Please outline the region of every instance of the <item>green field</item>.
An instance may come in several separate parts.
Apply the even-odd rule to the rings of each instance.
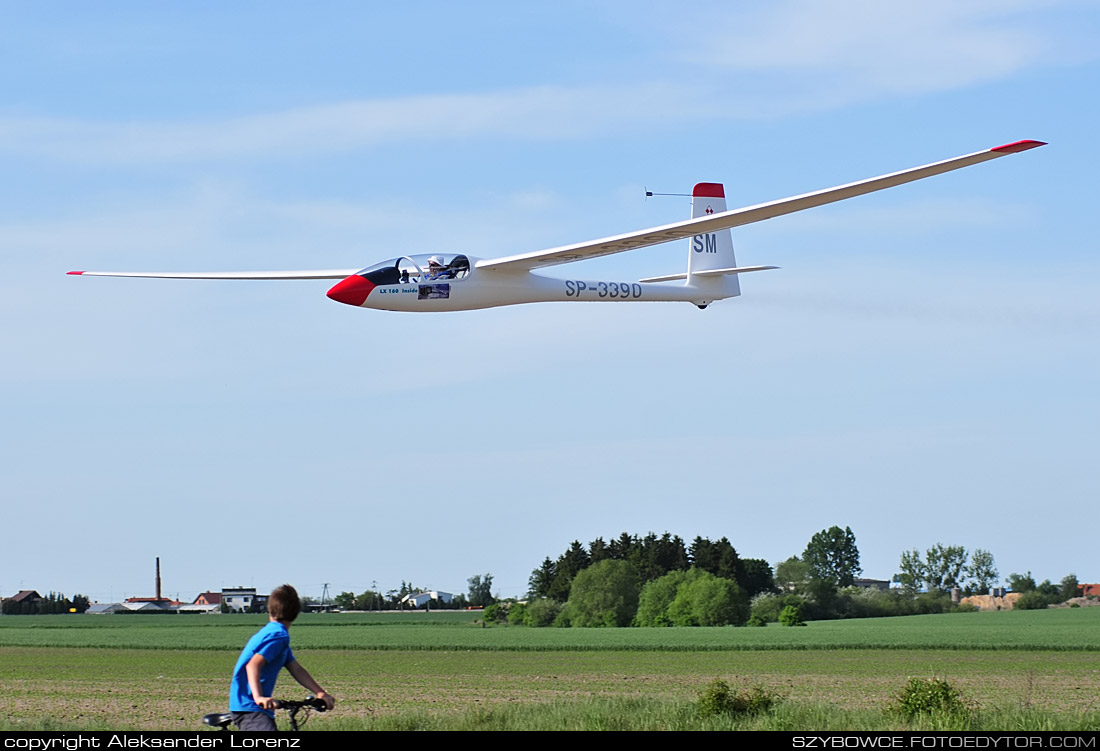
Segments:
[[[909,676],[945,676],[979,706],[968,727],[1100,729],[1100,608],[1077,609],[963,614],[811,623],[807,628],[558,629],[482,628],[466,613],[398,614],[336,614],[305,616],[290,629],[298,658],[341,700],[337,713],[313,718],[310,728],[504,727],[533,728],[681,728],[730,726],[695,719],[691,705],[703,686],[719,676],[734,686],[762,685],[785,699],[774,717],[731,726],[840,729],[911,727],[882,711]],[[264,619],[256,616],[115,616],[0,617],[0,728],[194,728],[200,715],[224,707],[229,675],[238,650]],[[287,675],[280,680],[280,694],[291,698],[299,693]]]

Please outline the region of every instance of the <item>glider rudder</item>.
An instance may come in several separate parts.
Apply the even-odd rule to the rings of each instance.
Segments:
[[[714,232],[695,235],[689,238],[689,250],[687,280],[687,285],[711,288],[721,297],[731,297],[741,295],[737,275],[711,277],[707,278],[695,276],[700,271],[736,268],[731,230],[725,229]],[[719,183],[704,183],[695,184],[692,193],[692,219],[727,211],[723,185]]]

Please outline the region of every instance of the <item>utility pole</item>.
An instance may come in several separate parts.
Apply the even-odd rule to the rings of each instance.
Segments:
[[[324,611],[329,589],[329,583],[323,583],[323,591],[321,601],[321,610]]]

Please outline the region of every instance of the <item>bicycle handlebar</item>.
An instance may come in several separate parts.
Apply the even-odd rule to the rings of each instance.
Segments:
[[[327,711],[327,705],[325,701],[319,698],[310,696],[305,701],[289,700],[277,700],[276,709],[293,710],[307,708],[320,712]]]

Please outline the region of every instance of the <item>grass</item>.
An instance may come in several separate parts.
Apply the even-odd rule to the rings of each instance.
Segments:
[[[479,628],[469,614],[307,616],[291,628],[297,656],[340,700],[336,712],[311,718],[310,729],[815,729],[830,730],[949,729],[952,723],[976,730],[1100,730],[1100,632],[1096,609],[1069,610],[966,614],[820,623],[799,629],[568,629]],[[264,619],[253,616],[99,616],[0,617],[0,729],[197,729],[200,716],[224,707],[235,654]],[[945,678],[973,703],[973,710],[953,718],[919,716],[910,722],[886,709],[912,676]],[[767,714],[749,718],[700,718],[695,708],[700,692],[717,678],[740,690],[760,686],[783,699]],[[284,675],[278,693],[291,699],[303,693]]]
[[[1018,650],[1100,651],[1100,607],[1034,611],[1012,611],[815,622],[797,630],[772,625],[767,628],[537,629],[518,627],[481,628],[474,623],[477,614],[448,612],[425,614],[323,614],[303,616],[291,630],[296,648],[307,649],[534,651],[583,650],[698,651],[855,649]],[[133,615],[77,616],[0,617],[0,646],[111,647],[142,649],[237,650],[264,621],[264,616],[230,615],[202,616]]]

